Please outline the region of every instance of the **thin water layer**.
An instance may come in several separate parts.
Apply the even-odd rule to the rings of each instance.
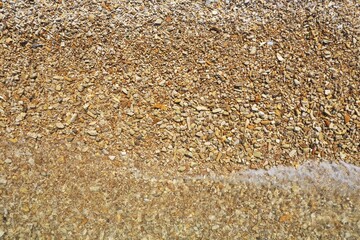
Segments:
[[[291,187],[296,183],[303,188],[307,188],[308,186],[325,187],[331,188],[338,187],[343,190],[346,189],[350,191],[359,191],[360,187],[360,167],[342,161],[336,162],[323,161],[323,162],[308,161],[298,167],[278,166],[273,167],[267,170],[262,169],[254,170],[247,170],[231,174],[228,176],[218,176],[215,174],[211,174],[210,176],[194,177],[198,179],[207,178],[235,183],[244,182],[253,184],[268,185],[272,185],[276,187],[285,188]]]
[[[233,184],[246,183],[258,185],[270,185],[272,186],[286,189],[296,184],[305,189],[310,186],[334,189],[335,187],[341,190],[356,191],[360,191],[360,167],[341,161],[334,162],[328,161],[324,161],[320,162],[316,161],[308,161],[296,167],[279,165],[267,169],[248,170],[240,171],[226,175],[221,175],[211,172],[207,175],[187,176],[171,178],[171,177],[157,176],[153,174],[145,173],[133,166],[128,169],[131,171],[136,178],[142,178],[146,180],[151,180],[155,181],[160,180],[199,180],[208,180],[218,182],[225,182]]]
[[[130,164],[137,159],[118,161],[104,160],[89,152],[65,151],[59,147],[40,151],[29,145],[6,146],[0,153],[0,157],[5,160],[0,164],[1,184],[0,213],[3,221],[0,221],[0,231],[4,239],[37,239],[45,236],[68,239],[190,239],[279,239],[360,239],[360,230],[359,167],[343,162],[321,162],[309,161],[297,167],[278,166],[265,170],[247,170],[227,175],[212,173],[194,176],[167,176]]]

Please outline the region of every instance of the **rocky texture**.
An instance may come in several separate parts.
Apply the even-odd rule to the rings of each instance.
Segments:
[[[360,168],[341,163],[341,165],[324,163],[318,165],[313,162],[298,168],[272,168],[268,171],[260,170],[252,170],[221,176],[209,170],[208,174],[200,176],[174,176],[152,175],[137,168],[133,160],[123,161],[113,161],[96,156],[91,148],[85,152],[75,149],[67,143],[59,146],[44,145],[31,152],[32,147],[18,143],[2,146],[5,150],[0,156],[12,156],[11,162],[0,162],[0,169],[7,175],[0,177],[6,179],[5,185],[0,182],[0,213],[2,217],[0,227],[6,239],[34,239],[50,237],[69,239],[150,239],[195,238],[221,239],[264,238],[278,239],[291,238],[305,238],[358,239],[360,224],[359,218]],[[29,164],[29,159],[33,159],[33,163]]]
[[[104,198],[113,191],[111,179],[116,182],[116,173],[124,179],[118,190],[134,185],[125,206],[131,209],[119,218],[146,213],[136,208],[129,199],[158,188],[160,183],[134,181],[119,167],[131,164],[138,170],[151,176],[174,177],[205,175],[211,172],[226,175],[237,170],[268,168],[279,165],[297,166],[306,160],[318,161],[322,159],[339,160],[359,165],[360,120],[359,103],[359,4],[355,1],[167,1],[159,3],[148,1],[36,1],[0,1],[0,100],[1,187],[4,209],[19,206],[36,195],[38,181],[42,179],[46,184],[42,194],[37,206],[45,206],[45,197],[58,196],[48,188],[69,192],[69,198],[55,199],[49,211],[62,212],[82,193],[79,189]],[[16,228],[29,224],[34,212],[29,204],[16,210],[24,223],[19,225],[6,225],[7,236],[16,236]],[[215,223],[199,234],[218,238],[212,232],[224,231],[223,224]],[[179,235],[191,232],[183,219],[178,217],[178,227]],[[208,187],[185,186],[202,194],[196,201],[210,196],[204,189]],[[82,209],[77,205],[77,213],[105,205],[90,197],[92,206]],[[72,179],[68,189],[55,181],[63,173],[65,179]],[[70,231],[75,236],[94,234],[73,226]],[[81,176],[89,176],[84,178],[84,186],[76,185]],[[72,169],[66,169],[68,163],[77,157],[79,162],[71,163]],[[179,194],[183,192],[171,187],[169,194]],[[51,224],[58,225],[63,221],[55,217]],[[42,219],[50,217],[47,212],[36,216]],[[187,206],[179,200],[179,211]],[[49,153],[37,157],[41,149]],[[251,190],[245,195],[252,196],[257,190]],[[28,211],[25,215],[18,213],[23,208]],[[156,223],[140,216],[141,221]],[[68,234],[66,226],[59,234]],[[49,171],[54,179],[47,182]],[[334,202],[342,205],[342,197]],[[138,225],[140,230],[145,231],[146,226]],[[118,204],[127,198],[121,195]],[[20,158],[16,148],[25,155]],[[249,196],[249,203],[257,199]],[[235,199],[228,204],[238,204]],[[85,196],[79,203],[85,204]],[[67,220],[74,222],[69,214]]]

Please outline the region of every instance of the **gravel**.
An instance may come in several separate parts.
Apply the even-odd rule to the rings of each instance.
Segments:
[[[151,174],[138,168],[136,163],[139,159],[106,161],[102,156],[96,155],[94,149],[89,149],[85,152],[78,151],[82,146],[78,144],[65,142],[59,146],[46,143],[36,150],[22,143],[2,145],[4,151],[0,155],[13,155],[12,165],[0,163],[1,170],[8,173],[6,185],[0,184],[1,197],[0,213],[3,220],[0,225],[4,239],[24,238],[35,239],[46,236],[53,236],[57,238],[89,238],[120,239],[124,238],[137,239],[147,238],[158,239],[187,238],[232,239],[255,236],[260,238],[283,239],[287,237],[302,238],[359,239],[359,220],[360,168],[347,163],[309,162],[297,167],[273,167],[266,170],[249,170],[220,175],[210,170],[202,175],[181,175],[188,168],[180,167],[178,175]],[[37,164],[29,168],[23,160],[29,154],[33,157]]]
[[[68,238],[140,239],[205,238],[209,239],[266,238],[357,239],[359,230],[358,189],[334,193],[325,187],[319,186],[314,190],[294,187],[295,191],[283,189],[272,183],[266,186],[240,181],[235,184],[214,179],[191,180],[187,177],[202,176],[231,176],[235,173],[286,166],[296,168],[309,161],[320,164],[324,159],[359,166],[360,153],[359,68],[359,4],[355,1],[338,2],[334,1],[164,1],[160,3],[149,1],[0,1],[0,190],[1,236],[6,239],[31,239],[43,237]]]

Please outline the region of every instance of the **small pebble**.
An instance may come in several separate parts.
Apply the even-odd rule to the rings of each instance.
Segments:
[[[257,49],[254,45],[253,47],[251,47],[249,51],[251,55],[257,54],[256,53]]]
[[[29,164],[31,165],[35,165],[35,160],[32,158],[31,157],[28,161]]]
[[[5,161],[4,162],[8,164],[11,164],[12,162],[12,160],[10,159],[5,159]]]
[[[277,59],[281,62],[285,60],[284,59],[278,52],[276,55]]]
[[[128,154],[124,151],[121,151],[120,154],[120,156],[124,156],[123,157],[127,155]]]
[[[55,124],[58,129],[64,129],[65,127],[63,123],[58,122],[58,123]]]
[[[98,134],[96,130],[88,130],[87,133],[88,134],[91,136],[97,136]]]
[[[295,127],[294,128],[295,133],[296,132],[300,132],[301,130],[301,128],[297,126]]]
[[[158,18],[154,23],[154,25],[161,25],[163,21],[162,19]]]
[[[184,166],[180,166],[178,169],[179,172],[184,172],[186,169],[186,167]]]
[[[296,85],[300,85],[300,81],[296,79],[294,81],[295,86]]]
[[[256,105],[256,104],[252,106],[251,109],[253,112],[257,112],[259,110],[257,106]]]
[[[293,150],[289,153],[289,156],[292,157],[296,156],[297,152],[295,149]]]
[[[254,154],[253,152],[254,157],[259,158],[263,157],[262,156],[262,153],[258,151],[254,151]]]
[[[7,181],[4,177],[0,177],[0,184],[1,184],[5,185],[7,182]]]
[[[203,106],[197,106],[196,109],[198,111],[206,111],[209,109],[207,107]]]

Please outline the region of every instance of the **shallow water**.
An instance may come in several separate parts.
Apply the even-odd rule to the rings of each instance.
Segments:
[[[281,166],[276,166],[269,169],[247,170],[234,173],[227,175],[219,175],[211,172],[209,175],[187,176],[174,179],[195,180],[203,180],[236,184],[246,183],[258,185],[265,185],[285,189],[292,188],[296,183],[301,189],[306,189],[309,187],[317,187],[335,189],[341,192],[346,191],[360,191],[360,167],[342,161],[336,162],[324,161],[322,162],[308,161],[297,167]],[[146,174],[142,174],[138,169],[133,168],[132,171],[136,178],[159,180],[166,180],[162,177],[150,176]]]
[[[302,187],[306,187],[310,185],[321,187],[328,187],[332,188],[337,187],[342,187],[349,190],[360,190],[360,167],[341,161],[337,163],[325,161],[323,162],[315,162],[309,161],[296,168],[294,167],[279,166],[273,167],[268,170],[249,170],[233,174],[227,177],[220,177],[220,179],[234,183],[239,182],[245,182],[257,184],[271,184],[275,186],[285,188],[290,187],[295,183]],[[211,178],[217,179],[218,177],[211,176]]]
[[[23,233],[26,239],[35,239],[46,234],[64,236],[65,240],[71,231],[75,239],[84,239],[85,235],[105,236],[105,239],[129,239],[132,233],[135,240],[140,236],[146,236],[150,239],[200,239],[204,236],[208,239],[360,239],[360,214],[358,206],[360,205],[360,167],[343,162],[321,161],[323,162],[309,161],[297,167],[276,166],[269,169],[248,170],[222,175],[211,172],[206,175],[167,175],[145,168],[135,168],[135,159],[128,158],[122,162],[106,161],[100,159],[90,152],[69,151],[59,148],[48,148],[44,146],[38,149],[53,149],[53,151],[41,151],[29,145],[6,145],[0,153],[0,158],[11,160],[4,164],[2,173],[6,184],[1,184],[0,213],[7,222],[0,223],[0,228],[6,239],[15,239]],[[86,217],[86,225],[76,220]],[[59,162],[57,157],[65,155],[64,160]],[[108,222],[104,228],[103,222]],[[50,223],[49,227],[43,223]]]

